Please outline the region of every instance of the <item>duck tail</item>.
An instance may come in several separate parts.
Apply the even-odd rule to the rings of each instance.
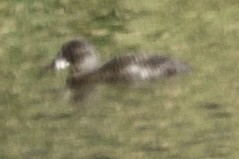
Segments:
[[[192,72],[192,69],[190,65],[186,63],[179,60],[174,59],[173,61],[172,59],[172,67],[174,68],[175,72],[175,73],[179,75],[180,74],[187,74]]]

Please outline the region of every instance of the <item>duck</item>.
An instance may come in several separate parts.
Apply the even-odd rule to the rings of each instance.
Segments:
[[[113,58],[101,64],[99,56],[93,45],[89,41],[84,38],[79,37],[68,41],[63,44],[60,50],[52,61],[49,66],[50,67],[56,70],[64,69],[70,66],[70,74],[67,80],[67,83],[70,88],[77,88],[82,87],[87,85],[91,85],[99,83],[107,83],[111,84],[120,83],[129,84],[142,83],[146,81],[155,81],[180,75],[185,74],[191,72],[191,68],[188,64],[181,60],[157,53],[150,53],[146,52],[133,54],[127,54],[122,56],[118,56]]]

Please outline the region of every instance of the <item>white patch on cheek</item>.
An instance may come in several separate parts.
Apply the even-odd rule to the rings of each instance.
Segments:
[[[69,65],[69,61],[68,63],[65,59],[61,58],[56,60],[55,61],[55,68],[58,70],[64,69],[68,67]]]

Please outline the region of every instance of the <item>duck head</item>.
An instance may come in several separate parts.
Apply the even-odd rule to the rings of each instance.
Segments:
[[[95,50],[93,46],[89,42],[84,39],[80,38],[78,38],[69,41],[63,44],[61,48],[51,65],[56,70],[64,69],[70,66],[71,71],[75,74],[82,74],[93,71],[93,70],[97,68],[98,64],[98,58],[95,52]]]

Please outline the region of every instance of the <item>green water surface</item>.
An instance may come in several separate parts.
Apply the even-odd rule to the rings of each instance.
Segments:
[[[28,0],[0,0],[0,148],[0,159],[164,159],[239,159],[238,143],[239,90],[238,75],[239,61],[239,0],[114,0],[44,0],[40,1]],[[86,37],[94,44],[103,61],[113,57],[133,52],[146,51],[169,55],[186,61],[192,65],[193,73],[187,76],[162,81],[142,87],[132,87],[115,85],[105,85],[99,86],[89,99],[81,103],[75,103],[69,102],[69,94],[66,90],[65,81],[68,70],[41,75],[39,70],[55,56],[61,45],[65,41],[78,36]]]

